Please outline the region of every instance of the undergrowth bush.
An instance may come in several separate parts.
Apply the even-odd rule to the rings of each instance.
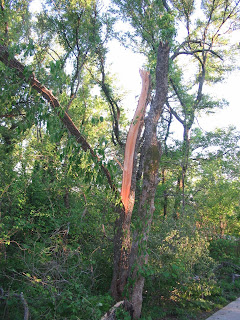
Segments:
[[[27,302],[30,313],[32,319],[37,320],[44,319],[48,320],[59,319],[66,319],[97,320],[109,309],[113,302],[112,298],[107,293],[111,283],[112,267],[111,261],[112,251],[112,242],[107,240],[101,229],[107,214],[105,210],[104,215],[89,202],[88,209],[84,216],[84,203],[73,193],[70,198],[74,204],[71,208],[71,214],[69,214],[60,197],[56,194],[54,199],[50,192],[37,194],[31,190],[31,199],[29,195],[30,188],[23,189],[22,194],[15,194],[15,184],[20,184],[17,180],[9,190],[9,194],[15,199],[5,209],[2,205],[2,218],[0,228],[5,231],[1,233],[0,249],[0,319],[9,320],[23,319],[24,312],[23,305],[19,297],[22,291],[24,298]],[[52,197],[51,205],[47,201],[47,197]],[[40,202],[35,205],[37,196]],[[110,228],[106,228],[106,232],[110,232]],[[40,201],[40,197],[45,201]]]
[[[149,244],[149,258],[151,275],[146,275],[144,315],[151,314],[153,318],[158,319],[171,314],[181,318],[193,312],[193,316],[202,309],[207,311],[224,306],[229,301],[236,299],[240,293],[240,278],[236,277],[234,282],[232,277],[234,273],[240,272],[239,246],[239,242],[236,238],[227,237],[224,239],[216,239],[206,236],[206,232],[196,228],[195,218],[183,217],[177,220],[165,216],[161,223],[157,222],[153,225],[153,229]]]

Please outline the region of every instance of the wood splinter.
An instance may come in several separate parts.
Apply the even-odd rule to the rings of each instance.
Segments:
[[[141,93],[139,98],[138,105],[136,110],[128,133],[125,150],[124,163],[122,182],[121,195],[121,199],[125,209],[125,213],[127,213],[128,209],[130,192],[132,175],[135,147],[138,133],[140,125],[143,120],[145,114],[147,102],[148,93],[150,82],[150,72],[143,70],[139,70],[140,75],[142,80],[142,86]]]

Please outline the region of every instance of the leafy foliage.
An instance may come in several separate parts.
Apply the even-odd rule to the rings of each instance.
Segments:
[[[50,89],[61,105],[57,118],[50,105],[12,70],[0,62],[0,313],[0,319],[23,319],[24,309],[18,296],[22,291],[33,319],[99,319],[114,303],[109,291],[112,276],[113,244],[119,199],[111,192],[101,171],[101,164],[108,169],[116,187],[120,189],[124,139],[126,134],[120,132],[128,125],[121,106],[121,96],[106,65],[108,42],[115,36],[146,56],[151,75],[155,74],[157,49],[160,42],[168,41],[171,48],[171,60],[169,70],[169,94],[158,130],[158,139],[162,146],[161,178],[156,191],[155,204],[156,208],[148,248],[145,241],[140,250],[149,254],[149,263],[138,270],[146,279],[142,319],[160,319],[170,315],[181,317],[188,313],[220,307],[240,294],[239,267],[239,154],[239,132],[234,128],[227,128],[205,133],[194,127],[196,115],[202,112],[212,112],[225,106],[227,102],[214,99],[204,88],[203,84],[211,85],[222,80],[233,64],[226,64],[235,53],[236,46],[230,47],[227,33],[238,27],[239,9],[235,1],[203,1],[201,9],[205,19],[195,19],[195,3],[191,1],[142,1],[114,0],[114,7],[109,11],[103,10],[99,1],[45,1],[42,12],[34,16],[29,10],[29,1],[1,1],[0,18],[0,45],[8,47],[10,58],[16,57],[26,65],[24,73],[29,74],[34,70],[36,77]],[[59,120],[65,110],[87,140],[98,157],[94,161],[90,152],[84,153]],[[113,24],[119,18],[132,26],[125,34],[115,34]],[[183,126],[183,141],[175,140],[172,135],[173,117]],[[178,25],[182,21],[186,29],[186,36],[182,42],[177,37]],[[133,211],[132,229],[145,226]],[[122,308],[115,313],[118,319],[129,319],[129,314]],[[191,65],[191,74],[184,72],[187,64]],[[155,81],[153,77],[152,82],[154,94]]]

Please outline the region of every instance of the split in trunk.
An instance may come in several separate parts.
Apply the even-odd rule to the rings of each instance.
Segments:
[[[141,160],[139,165],[142,169],[142,174],[137,176],[142,176],[141,186],[138,198],[138,207],[136,210],[136,218],[139,222],[136,227],[133,237],[133,242],[131,246],[130,228],[136,188],[136,173],[134,167],[136,171],[136,166],[133,162],[131,184],[130,186],[124,182],[124,186],[128,186],[129,196],[122,192],[123,198],[123,203],[127,203],[125,207],[120,213],[120,216],[117,222],[116,235],[115,233],[114,269],[112,283],[112,293],[115,299],[121,299],[125,288],[128,298],[133,310],[133,318],[137,319],[141,316],[142,300],[142,295],[144,284],[144,274],[139,270],[143,270],[148,261],[148,256],[146,252],[147,245],[154,209],[154,201],[156,189],[159,181],[159,165],[161,157],[161,148],[157,136],[157,125],[163,109],[167,94],[168,86],[168,70],[169,48],[167,43],[164,44],[160,43],[158,51],[156,74],[156,93],[151,105],[145,125],[144,142],[141,152]],[[130,277],[132,285],[126,283]],[[132,155],[135,149],[130,148]]]

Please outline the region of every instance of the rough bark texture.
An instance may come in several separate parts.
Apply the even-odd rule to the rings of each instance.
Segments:
[[[139,270],[144,268],[144,266],[148,261],[146,250],[147,243],[151,226],[153,213],[155,209],[154,204],[155,193],[159,177],[159,165],[161,157],[161,149],[157,137],[157,125],[163,109],[167,94],[168,86],[168,70],[169,48],[168,44],[159,43],[156,72],[156,93],[151,105],[147,120],[145,126],[144,139],[144,144],[141,151],[141,158],[139,166],[143,172],[142,184],[138,200],[137,220],[139,221],[133,236],[133,242],[131,246],[130,228],[134,203],[136,183],[130,189],[130,194],[128,199],[127,210],[119,208],[119,218],[116,223],[116,230],[114,242],[114,267],[111,290],[113,296],[117,301],[125,297],[123,293],[130,276],[133,281],[133,285],[128,288],[130,298],[129,302],[133,311],[133,318],[137,319],[141,316],[142,300],[142,295],[144,284],[144,275]],[[137,177],[134,171],[134,176]]]
[[[111,286],[111,293],[114,299],[117,301],[121,300],[123,297],[123,293],[125,286],[127,282],[128,268],[128,264],[129,266],[128,260],[130,249],[130,238],[129,234],[130,230],[131,215],[126,215],[124,208],[119,206],[116,209],[119,216],[115,223],[114,247],[113,271]],[[123,232],[125,229],[125,233]],[[124,247],[123,245],[124,242]]]
[[[111,176],[108,170],[103,165],[100,159],[84,137],[83,137],[78,129],[75,125],[70,117],[67,112],[64,112],[57,98],[53,95],[51,91],[49,90],[36,79],[34,73],[31,72],[29,73],[26,67],[21,63],[17,59],[9,57],[8,49],[6,46],[0,45],[0,59],[5,65],[14,70],[15,70],[18,77],[24,80],[29,83],[30,83],[31,87],[41,94],[51,105],[58,115],[60,119],[71,134],[75,137],[77,141],[85,152],[89,151],[93,158],[97,160],[99,163],[103,172],[107,179],[109,184],[113,191],[117,192],[112,180]]]
[[[141,270],[143,270],[148,261],[148,256],[146,251],[149,234],[152,221],[153,213],[155,209],[154,204],[155,193],[159,180],[159,167],[161,156],[161,148],[157,136],[157,125],[163,109],[164,104],[166,100],[168,88],[168,71],[169,47],[167,43],[165,44],[160,43],[158,50],[156,73],[156,94],[152,102],[145,127],[145,138],[143,151],[144,153],[143,179],[142,184],[142,188],[139,200],[139,205],[137,213],[137,221],[136,230],[133,236],[133,240],[130,257],[130,271],[131,277],[134,281],[129,293],[130,293],[131,301],[133,308],[133,318],[137,319],[141,316],[142,300],[142,295],[144,284],[144,276]]]
[[[123,298],[123,292],[127,282],[129,266],[129,256],[131,248],[130,226],[131,224],[132,212],[134,205],[135,197],[136,175],[132,172],[136,167],[134,160],[136,153],[136,143],[138,146],[138,141],[146,108],[150,81],[148,72],[141,70],[140,73],[142,80],[142,88],[138,104],[128,135],[125,149],[124,168],[123,172],[121,196],[124,208],[121,207],[117,208],[119,217],[116,221],[114,243],[114,259],[113,274],[111,288],[112,295],[117,301]]]

